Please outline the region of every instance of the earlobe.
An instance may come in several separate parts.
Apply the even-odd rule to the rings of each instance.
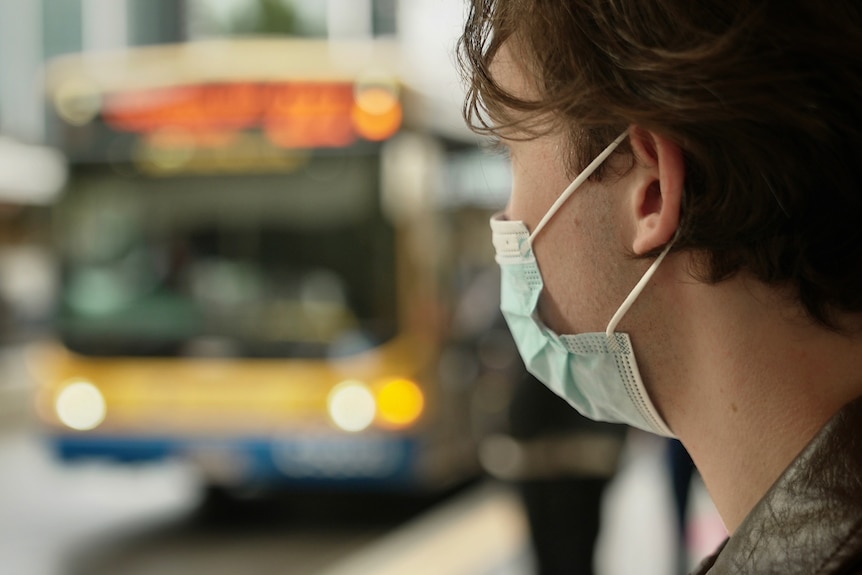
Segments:
[[[638,255],[646,254],[667,244],[672,239],[678,228],[684,187],[685,165],[681,148],[666,137],[633,125],[629,133],[629,139],[635,158],[635,168],[639,173],[631,199],[635,226],[632,247],[633,252]]]

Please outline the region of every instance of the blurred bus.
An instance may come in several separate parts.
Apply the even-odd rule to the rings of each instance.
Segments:
[[[124,462],[155,461],[177,457],[196,463],[210,484],[231,487],[281,485],[421,491],[446,487],[477,474],[475,399],[483,370],[463,366],[464,332],[455,333],[459,265],[469,253],[451,244],[453,219],[432,206],[437,170],[448,149],[437,138],[410,130],[399,75],[398,47],[390,43],[333,44],[308,40],[232,40],[63,57],[49,67],[47,81],[54,136],[70,161],[69,183],[57,205],[53,222],[63,274],[55,343],[42,348],[33,360],[39,384],[37,410],[48,438],[64,461],[98,457]]]

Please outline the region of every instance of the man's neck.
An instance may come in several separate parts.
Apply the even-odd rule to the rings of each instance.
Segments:
[[[679,375],[684,378],[674,384],[678,392],[670,424],[692,456],[730,533],[734,531],[775,481],[832,415],[848,402],[862,394],[862,338],[845,336],[816,325],[786,307],[789,300],[740,278],[712,286],[692,286],[686,301],[699,311],[682,328],[677,341],[686,349]]]

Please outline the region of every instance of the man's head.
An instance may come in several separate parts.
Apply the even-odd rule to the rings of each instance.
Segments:
[[[743,271],[768,285],[792,289],[810,315],[824,324],[838,326],[841,312],[862,312],[862,177],[862,7],[849,0],[826,3],[813,0],[752,1],[738,0],[567,0],[474,0],[459,53],[471,88],[465,110],[469,121],[478,130],[523,138],[540,137],[548,131],[559,131],[567,148],[561,153],[572,175],[624,130],[634,125],[680,147],[684,164],[684,184],[675,249],[696,253],[693,272],[701,279],[715,283]],[[502,48],[518,65],[528,90],[514,90],[500,82],[491,67]],[[623,170],[634,162],[628,142],[622,143],[611,165]],[[661,245],[645,254],[656,255]]]

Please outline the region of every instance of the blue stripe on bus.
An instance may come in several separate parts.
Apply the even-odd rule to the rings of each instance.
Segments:
[[[235,463],[241,483],[284,483],[313,485],[328,484],[344,484],[388,487],[421,482],[421,477],[416,476],[416,455],[418,448],[416,440],[402,437],[379,437],[369,438],[361,436],[298,438],[291,437],[230,439],[208,438],[153,438],[65,435],[52,437],[50,441],[56,454],[64,461],[95,459],[105,459],[122,463],[140,463],[161,461],[173,458],[186,459],[205,465],[207,461],[221,460],[227,464]]]

